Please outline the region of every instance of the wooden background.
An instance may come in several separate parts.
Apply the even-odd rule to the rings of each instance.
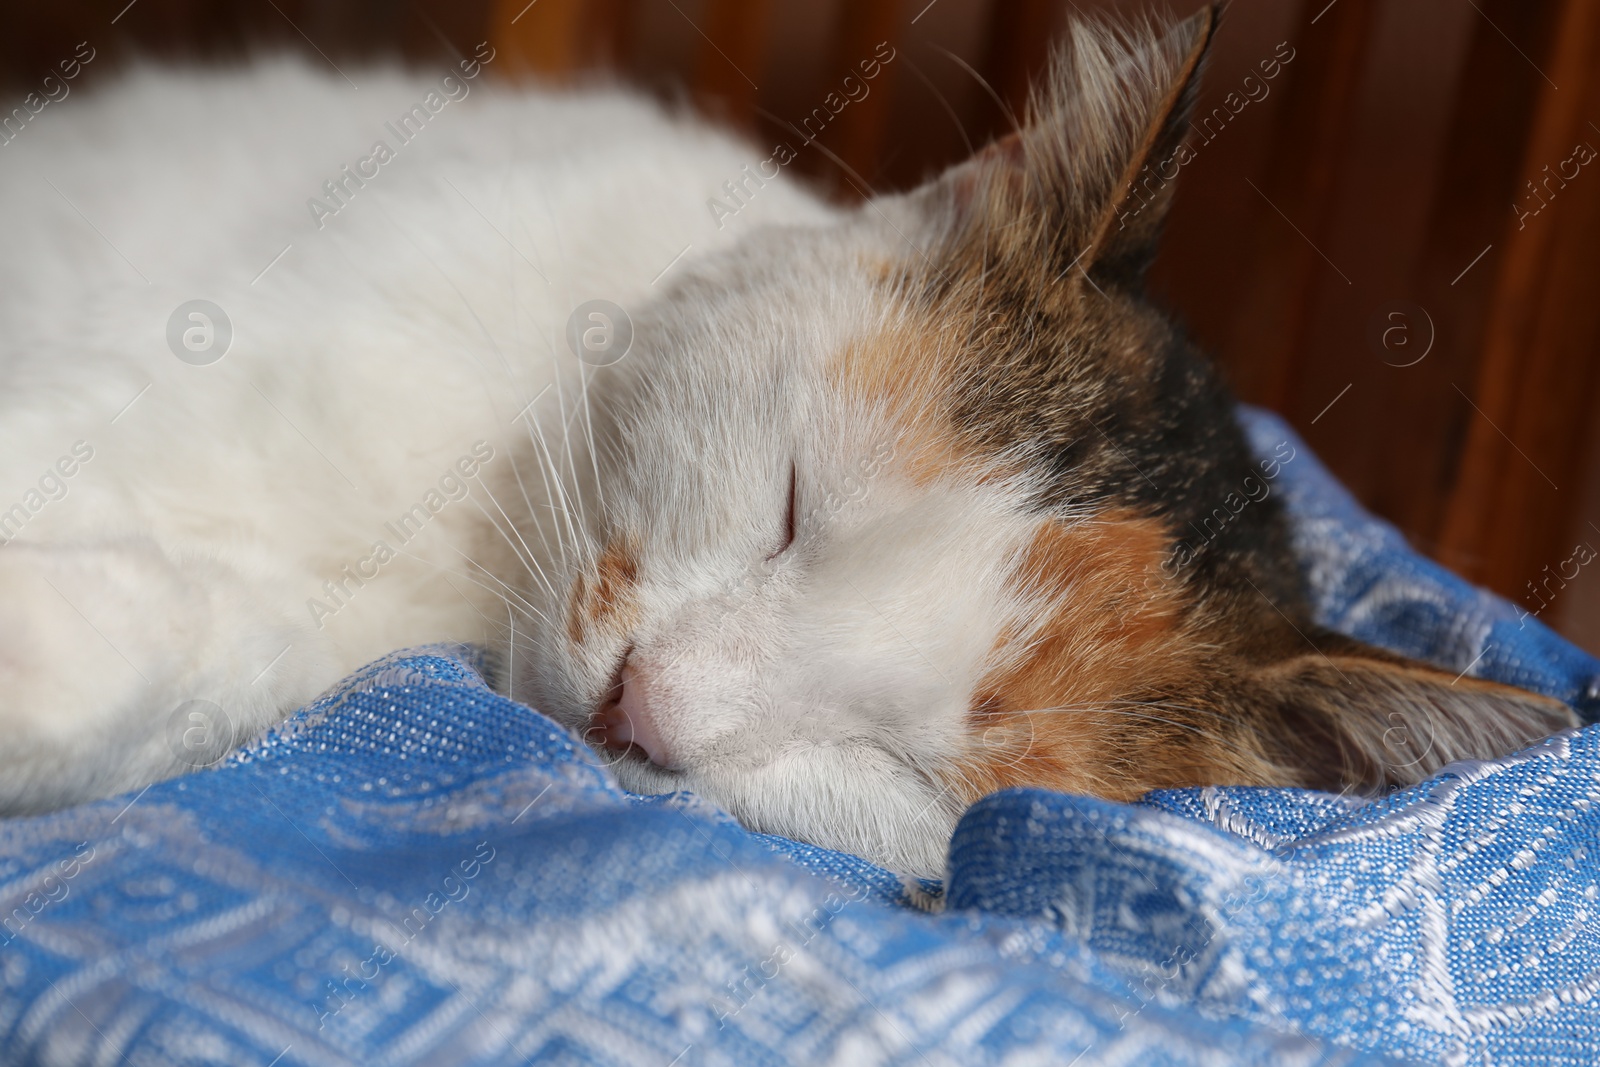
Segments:
[[[1365,504],[1400,526],[1419,549],[1523,604],[1579,642],[1600,653],[1600,561],[1565,584],[1551,580],[1582,542],[1600,549],[1600,438],[1591,415],[1600,405],[1600,165],[1573,166],[1576,145],[1600,149],[1600,2],[1579,0],[1233,0],[1216,43],[1200,111],[1210,112],[1285,41],[1295,57],[1186,167],[1153,286],[1220,361],[1242,398],[1283,412]],[[329,65],[393,55],[426,66],[489,39],[501,52],[493,71],[573,83],[612,75],[683,100],[746,130],[765,152],[885,39],[899,51],[862,102],[850,105],[794,166],[840,197],[909,186],[1001,132],[1071,14],[1155,8],[1136,0],[541,0],[118,0],[65,3],[0,12],[0,85],[17,97],[84,38],[100,51],[90,81],[140,53],[225,57],[270,47],[296,48]],[[1161,8],[1186,15],[1199,0],[1175,0]]]

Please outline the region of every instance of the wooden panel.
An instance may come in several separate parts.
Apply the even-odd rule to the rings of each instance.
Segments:
[[[1550,610],[1543,610],[1539,617],[1594,652],[1600,655],[1600,568],[1592,561],[1559,595],[1559,599]],[[1587,456],[1583,464],[1587,472],[1587,486],[1583,488],[1584,501],[1564,545],[1584,544],[1590,552],[1600,553],[1600,420],[1592,420]],[[1589,408],[1592,412],[1600,403],[1592,403]]]
[[[1341,285],[1353,284],[1323,250],[1330,245],[1334,189],[1342,173],[1372,15],[1373,0],[1346,0],[1320,13],[1321,26],[1311,25],[1318,13],[1305,6],[1291,42],[1295,54],[1273,138],[1273,148],[1253,191],[1261,202],[1254,213],[1253,266],[1234,298],[1234,326],[1225,345],[1225,363],[1242,398],[1283,411],[1291,408],[1303,363],[1294,356],[1306,337],[1307,321],[1317,288],[1332,274]],[[1208,116],[1197,116],[1203,129]]]
[[[709,0],[695,77],[696,95],[715,101],[717,113],[731,124],[748,127],[755,122],[762,57],[765,51],[767,29],[771,21],[772,7],[770,0]]]
[[[1415,487],[1426,478],[1425,455],[1395,447],[1406,423],[1383,417],[1395,394],[1433,386],[1432,406],[1445,408],[1449,384],[1430,382],[1455,355],[1473,361],[1471,345],[1445,352],[1434,336],[1443,313],[1419,293],[1419,282],[1447,285],[1477,250],[1450,266],[1442,278],[1418,273],[1433,200],[1445,171],[1442,160],[1453,118],[1453,98],[1479,15],[1461,0],[1414,0],[1405,4],[1381,4],[1375,8],[1338,180],[1330,188],[1330,224],[1320,247],[1349,279],[1324,271],[1306,309],[1305,328],[1288,357],[1299,366],[1285,409],[1349,487],[1365,500],[1374,501],[1374,487],[1385,478]],[[1404,516],[1390,511],[1417,544],[1434,532],[1405,527]]]
[[[131,5],[124,1],[60,0],[54,3],[8,5],[0,38],[0,85],[34,84],[80,41],[88,41],[98,54],[85,76],[95,81],[136,58],[227,60],[280,51],[303,55],[309,64],[356,63],[399,57],[411,61],[429,61],[467,51],[489,36],[490,0],[413,0],[391,11],[348,0],[277,0],[276,7],[256,0],[143,0]]]
[[[1474,563],[1467,571],[1497,589],[1517,596],[1569,555],[1566,539],[1582,497],[1582,461],[1593,414],[1600,327],[1600,181],[1600,132],[1591,119],[1600,109],[1600,7],[1584,0],[1565,0],[1556,32],[1521,171],[1526,184],[1504,227],[1505,252],[1491,296],[1481,368],[1474,390],[1476,404],[1442,538],[1448,551]],[[1592,160],[1583,166],[1573,161],[1586,153]]]
[[[692,72],[703,45],[703,39],[698,30],[703,4],[701,0],[630,0],[631,27],[624,71],[627,77],[639,84],[653,88],[670,99],[681,101],[692,93],[691,82]]]
[[[982,69],[1004,109],[990,119],[984,140],[990,139],[996,130],[1009,127],[1009,120],[1013,115],[1019,121],[1024,117],[1031,87],[1047,67],[1052,42],[1061,19],[1062,6],[1049,0],[1013,0],[995,4]]]
[[[835,31],[838,21],[852,6],[855,0],[771,0],[773,6],[758,108],[760,144],[768,154],[779,141],[799,149],[791,124],[815,107],[826,78],[834,73]],[[804,162],[793,164],[798,171],[804,167]]]
[[[515,0],[496,4],[491,29],[494,46],[503,53],[501,71],[513,74],[531,74],[547,80],[565,80],[584,65],[586,41],[583,31],[588,28],[585,16],[589,6],[584,0]]]
[[[870,185],[880,179],[884,133],[898,84],[904,79],[903,66],[892,63],[881,69],[866,99],[849,105],[832,125],[822,142],[851,170]],[[857,0],[840,6],[835,15],[831,61],[820,71],[821,77],[814,91],[812,107],[822,103],[828,93],[837,91],[843,77],[858,70],[858,64],[871,59],[880,42],[901,40],[898,30],[904,16],[902,0]]]
[[[1271,136],[1279,126],[1300,56],[1265,80],[1280,44],[1290,41],[1300,16],[1297,4],[1273,0],[1233,0],[1214,41],[1196,110],[1203,115],[1224,104],[1225,95],[1242,87],[1247,76],[1255,77],[1267,90],[1232,122],[1224,135],[1196,147],[1196,158],[1182,169],[1171,217],[1150,279],[1153,293],[1170,305],[1177,307],[1198,342],[1217,357],[1237,385],[1245,371],[1227,348],[1234,327],[1240,281],[1249,275],[1255,260],[1251,226],[1269,209],[1244,178],[1250,175],[1257,184],[1274,147]]]
[[[1366,414],[1366,426],[1384,427],[1383,435],[1370,434],[1380,446],[1362,487],[1369,504],[1398,523],[1418,546],[1469,574],[1482,562],[1463,544],[1451,550],[1438,543],[1444,509],[1457,476],[1463,438],[1474,411],[1456,388],[1473,391],[1479,365],[1485,315],[1506,245],[1500,238],[1507,210],[1520,183],[1521,147],[1544,80],[1501,32],[1536,54],[1546,50],[1554,22],[1550,6],[1515,0],[1480,0],[1481,13],[1468,9],[1473,29],[1462,72],[1455,77],[1454,115],[1433,184],[1434,193],[1425,238],[1415,270],[1414,300],[1429,311],[1435,331],[1434,346],[1425,361],[1392,374],[1381,407]]]

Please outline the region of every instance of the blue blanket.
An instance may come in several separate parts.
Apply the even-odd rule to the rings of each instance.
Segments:
[[[441,1065],[550,1063],[661,1066],[823,1064],[1576,1064],[1600,1061],[1600,727],[1558,736],[1506,760],[1454,767],[1431,781],[1370,804],[1300,791],[1216,787],[1160,793],[1132,806],[1028,789],[994,795],[973,807],[955,832],[946,884],[911,883],[849,856],[748,832],[693,796],[629,797],[562,728],[489,689],[472,650],[436,648],[400,653],[369,667],[221,766],[114,800],[0,825],[0,1063],[13,1064]],[[1325,623],[1413,655],[1564,698],[1592,719],[1600,697],[1600,665],[1530,618],[1413,554],[1393,530],[1364,514],[1278,419],[1248,411],[1244,421],[1261,453],[1288,439],[1298,451],[1279,479]]]

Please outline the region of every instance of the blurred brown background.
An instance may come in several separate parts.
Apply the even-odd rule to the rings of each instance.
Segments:
[[[1600,167],[1581,162],[1600,148],[1600,2],[1576,0],[1233,0],[1217,40],[1199,113],[1227,112],[1184,175],[1153,286],[1221,362],[1242,398],[1284,413],[1351,489],[1431,556],[1525,605],[1590,650],[1600,652],[1600,561],[1560,587],[1579,543],[1600,547],[1600,438],[1591,415],[1600,405]],[[861,102],[849,105],[794,165],[841,198],[910,185],[1000,133],[1073,13],[1197,10],[1197,0],[707,0],[68,0],[0,6],[0,87],[18,98],[84,39],[99,53],[83,82],[104,81],[118,63],[141,55],[229,57],[270,46],[297,49],[331,64],[393,56],[426,65],[490,40],[501,52],[494,71],[571,82],[611,72],[746,129],[767,152],[883,40],[898,50]],[[1259,62],[1292,54],[1273,80],[1262,80]]]

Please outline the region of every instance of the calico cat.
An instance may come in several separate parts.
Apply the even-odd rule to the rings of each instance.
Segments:
[[[371,71],[352,84],[284,61],[231,73],[139,71],[113,91],[64,100],[0,151],[0,352],[0,732],[0,809],[28,813],[129,790],[219,758],[363,663],[398,647],[448,639],[495,648],[502,687],[586,737],[629,790],[698,792],[752,827],[854,852],[908,874],[939,874],[952,824],[977,796],[1024,784],[1128,800],[1152,788],[1228,782],[1373,790],[1426,776],[1451,759],[1498,755],[1574,722],[1562,703],[1397,657],[1316,627],[1272,496],[1239,510],[1214,540],[1191,539],[1257,471],[1215,370],[1143,291],[1216,13],[1175,25],[1076,23],[1021,128],[917,190],[838,208],[753,162],[769,154],[622,92],[513,92],[474,79],[493,49],[435,79]],[[730,180],[746,192],[735,218],[706,208]]]

